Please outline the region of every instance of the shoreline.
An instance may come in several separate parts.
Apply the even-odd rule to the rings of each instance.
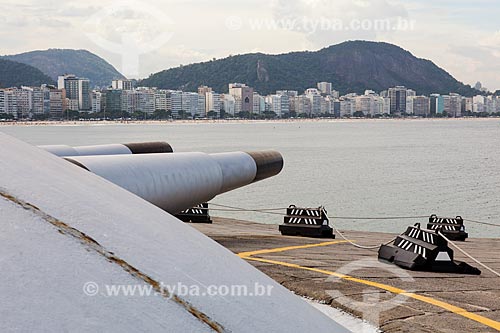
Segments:
[[[207,119],[197,120],[132,120],[128,121],[122,120],[90,121],[8,121],[0,122],[0,127],[17,126],[94,126],[98,125],[102,126],[113,125],[169,125],[192,124],[260,124],[273,123],[277,124],[288,123],[337,123],[370,122],[368,123],[386,121],[392,122],[421,121],[427,121],[431,122],[438,121],[498,121],[500,117],[477,118],[475,117],[461,117],[457,118],[346,118],[342,119],[334,118],[310,118],[302,119],[298,118],[292,119],[269,119],[265,120],[255,119],[233,119],[211,120]]]

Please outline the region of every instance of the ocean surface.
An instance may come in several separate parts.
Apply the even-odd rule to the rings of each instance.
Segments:
[[[171,144],[177,152],[198,151],[207,152],[244,151],[274,149],[282,153],[285,160],[285,170],[278,176],[214,198],[214,203],[253,209],[285,207],[291,204],[309,207],[325,206],[329,215],[352,217],[416,216],[435,214],[453,217],[457,215],[470,219],[500,224],[500,119],[473,120],[458,119],[454,120],[376,120],[288,122],[120,124],[35,126],[0,126],[1,131],[36,145],[53,144],[83,145],[165,140]],[[352,219],[334,221],[342,229],[374,231],[401,232],[409,225],[418,222],[426,223],[426,219],[369,220]],[[231,217],[271,224],[281,224],[282,216],[249,212],[213,212],[212,215]],[[500,237],[500,228],[467,223],[467,227],[471,237]]]

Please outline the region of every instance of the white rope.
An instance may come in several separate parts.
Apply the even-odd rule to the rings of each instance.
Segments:
[[[327,216],[332,219],[343,220],[387,220],[408,219],[417,219],[426,218],[429,216],[425,215],[426,216],[421,215],[423,216],[402,216],[382,217],[353,217],[333,216]]]
[[[247,209],[239,207],[218,204],[214,203],[210,203],[210,205],[224,208],[226,209],[210,208],[215,211],[240,212],[255,212],[269,214],[279,215],[284,216],[288,215],[285,213],[272,212],[275,211],[285,210],[290,207],[258,209]],[[422,216],[402,216],[380,217],[357,217],[335,216],[327,216],[331,219],[344,220],[384,220],[407,219],[414,219],[427,218],[428,216],[420,215]]]
[[[496,227],[500,227],[500,225],[498,224],[497,224],[486,222],[479,221],[467,219],[464,218],[463,220],[467,222],[479,224],[484,225],[492,226]]]
[[[286,207],[274,208],[270,208],[252,209],[246,209],[244,208],[231,206],[213,203],[209,203],[210,205],[220,207],[226,208],[237,211],[273,211],[284,210],[288,208]]]
[[[355,247],[362,249],[366,249],[370,250],[380,248],[381,245],[373,246],[367,246],[361,245],[350,240],[344,235],[333,225],[331,225],[331,226],[337,234],[347,242]],[[383,243],[383,245],[387,245],[393,242],[397,237],[392,238],[392,239],[385,243]]]
[[[446,237],[441,231],[438,231],[438,234],[442,237],[458,250],[463,254],[475,262],[491,272],[497,276],[500,277],[500,273],[499,273],[481,262],[472,256],[462,249],[457,245]]]

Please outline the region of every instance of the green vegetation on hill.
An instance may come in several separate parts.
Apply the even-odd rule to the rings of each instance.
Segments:
[[[84,50],[53,49],[42,51],[35,51],[14,55],[6,56],[2,58],[23,63],[37,68],[50,77],[56,82],[58,75],[69,74],[74,74],[79,77],[88,78],[91,82],[91,86],[108,87],[113,79],[121,79],[125,77],[120,73],[110,64],[98,56],[88,51]]]
[[[20,87],[21,85],[30,86],[39,86],[42,84],[54,84],[54,80],[49,77],[36,68],[25,64],[12,61],[8,60],[0,59],[0,88],[16,87]]]
[[[478,91],[454,79],[451,75],[428,60],[418,58],[400,47],[386,43],[359,41],[349,41],[314,52],[296,52],[278,55],[269,55],[258,53],[233,56],[226,58],[174,68],[157,73],[139,82],[140,85],[168,89],[180,89],[194,91],[201,85],[208,85],[221,92],[228,92],[228,83],[235,82],[245,83],[253,87],[261,94],[273,93],[277,90],[297,90],[301,93],[308,88],[315,87],[318,81],[333,82],[334,88],[343,94],[351,92],[363,93],[367,89],[379,91],[398,85],[403,85],[425,95],[436,93],[446,94],[456,92],[466,96],[477,95]]]

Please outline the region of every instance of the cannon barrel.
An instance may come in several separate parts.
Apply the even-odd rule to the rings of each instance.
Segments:
[[[141,154],[164,153],[173,153],[173,148],[166,142],[145,142],[143,143],[110,144],[101,145],[81,146],[74,147],[66,145],[52,145],[38,146],[41,148],[57,156],[63,157],[72,156],[108,155],[118,155]]]
[[[211,154],[199,153],[152,154],[136,155],[80,156],[66,157],[68,161],[98,175],[119,186],[124,188],[170,213],[175,214],[201,203],[209,201],[218,195],[232,190],[276,175],[282,170],[284,163],[281,154],[275,151],[260,151],[258,152],[238,152]]]

